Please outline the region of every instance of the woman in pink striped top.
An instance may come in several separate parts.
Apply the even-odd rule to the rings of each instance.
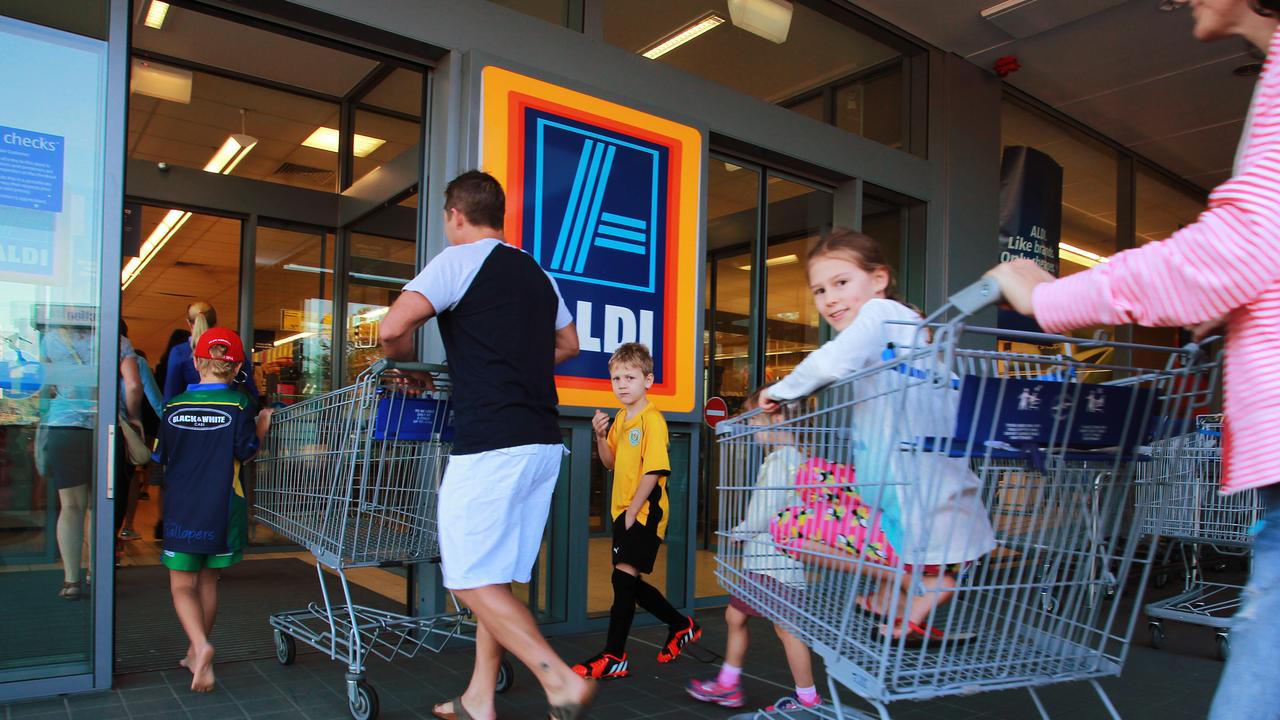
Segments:
[[[1225,324],[1227,335],[1224,404],[1225,414],[1223,492],[1262,488],[1269,508],[1266,525],[1255,539],[1253,570],[1245,606],[1237,616],[1231,656],[1219,686],[1210,716],[1214,720],[1280,718],[1280,592],[1280,385],[1280,70],[1277,22],[1280,0],[1190,0],[1195,20],[1194,36],[1205,42],[1239,35],[1269,54],[1253,98],[1232,177],[1212,192],[1207,210],[1195,222],[1165,240],[1117,254],[1109,262],[1059,280],[1025,259],[1006,263],[991,271],[1009,304],[1051,332],[1100,324],[1135,323],[1148,326],[1194,326],[1198,336]]]

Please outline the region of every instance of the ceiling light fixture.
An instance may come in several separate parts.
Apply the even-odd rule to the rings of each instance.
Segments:
[[[795,254],[788,254],[772,258],[766,259],[766,267],[772,267],[794,264],[799,262],[799,257]],[[748,271],[751,269],[751,265],[740,265],[737,269]]]
[[[326,127],[319,127],[301,143],[305,146],[336,153],[339,147],[339,134],[337,129]],[[375,151],[385,143],[383,139],[357,134],[353,134],[353,152],[356,157],[366,157]]]
[[[193,75],[191,71],[150,62],[145,60],[133,59],[131,63],[130,84],[130,92],[183,104],[190,104],[192,91]]]
[[[152,0],[145,17],[144,22],[144,26],[158,30],[162,29],[169,10],[169,3],[158,0]]]
[[[377,282],[393,283],[400,285],[408,284],[409,280],[402,278],[356,272],[349,272],[348,274],[351,278]],[[295,264],[287,264],[281,267],[286,270],[316,274],[330,274],[334,272],[333,269]]]
[[[788,36],[794,10],[792,2],[785,0],[727,0],[732,23],[738,27],[777,44],[785,42]]]
[[[142,272],[150,262],[187,221],[192,213],[175,209],[168,212],[141,246],[138,257],[132,258],[123,268],[121,278],[121,290],[125,290]]]
[[[316,335],[317,333],[313,331],[304,331],[273,342],[273,347],[278,347],[302,339]]]
[[[205,171],[229,176],[234,169],[258,143],[258,139],[245,133],[245,124],[246,110],[241,107],[240,112],[242,123],[242,133],[231,134],[210,160],[204,167]]]
[[[656,59],[695,39],[705,33],[724,23],[726,19],[715,13],[708,13],[641,50],[640,54],[649,59]]]
[[[1090,251],[1075,247],[1069,244],[1060,242],[1058,246],[1059,250],[1059,258],[1087,268],[1110,261],[1110,257],[1097,254]]]

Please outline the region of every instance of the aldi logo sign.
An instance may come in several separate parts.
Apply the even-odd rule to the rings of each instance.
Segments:
[[[494,67],[484,68],[482,166],[504,184],[508,197],[507,240],[531,253],[557,282],[577,325],[582,354],[558,367],[558,389],[563,403],[588,407],[615,404],[608,378],[607,358],[622,342],[639,341],[649,346],[655,357],[655,384],[649,395],[665,412],[693,412],[695,405],[695,367],[699,227],[698,205],[701,180],[702,136],[696,129]]]

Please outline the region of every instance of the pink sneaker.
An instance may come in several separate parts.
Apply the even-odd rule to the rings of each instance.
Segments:
[[[715,680],[699,680],[695,679],[690,681],[686,689],[689,695],[695,699],[703,702],[714,703],[724,707],[733,708],[742,708],[745,703],[745,697],[740,685],[732,687],[727,687],[720,684]]]

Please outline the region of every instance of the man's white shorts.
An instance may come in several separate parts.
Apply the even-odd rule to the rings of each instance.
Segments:
[[[552,497],[566,450],[562,444],[528,445],[450,457],[439,492],[438,521],[444,587],[456,590],[516,582],[528,582],[540,549]]]

